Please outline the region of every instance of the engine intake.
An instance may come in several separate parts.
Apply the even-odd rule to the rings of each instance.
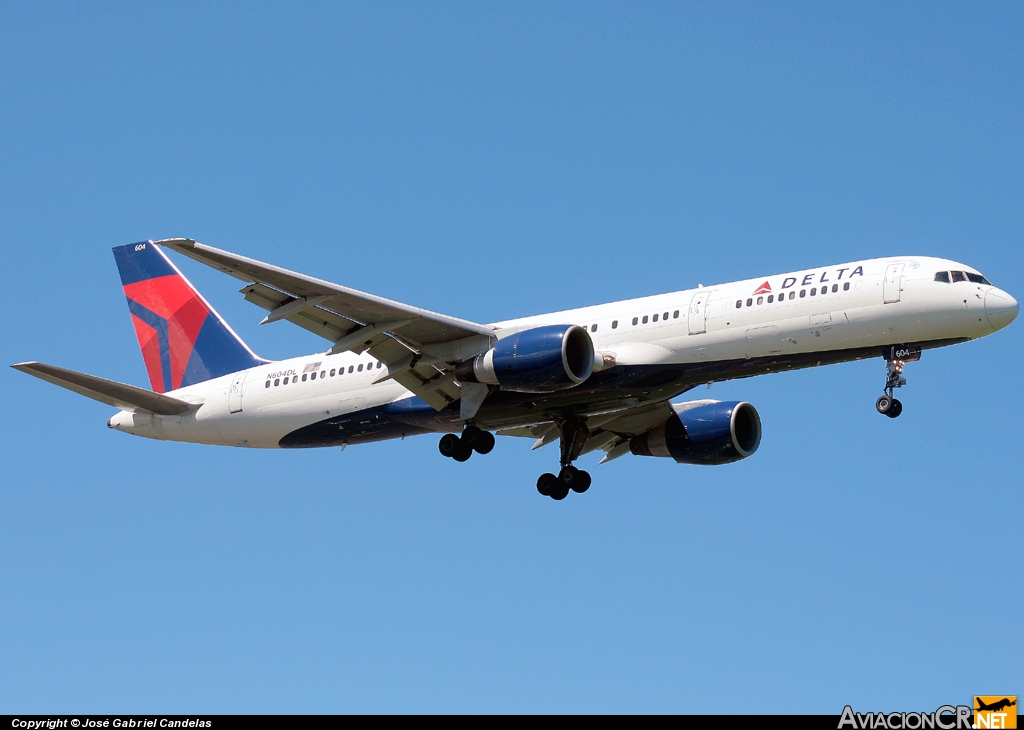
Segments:
[[[499,339],[490,350],[458,365],[455,371],[456,378],[462,382],[497,384],[510,391],[528,393],[542,393],[565,389],[583,382],[592,374],[594,365],[594,347],[588,331],[577,325],[550,325],[525,330]]]
[[[755,408],[747,402],[699,402],[695,403],[671,404],[675,413],[662,425],[631,439],[630,451],[637,455],[675,458],[678,463],[715,465],[738,461],[751,455],[758,449],[762,431],[760,418]]]

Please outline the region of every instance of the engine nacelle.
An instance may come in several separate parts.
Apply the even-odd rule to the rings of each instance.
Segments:
[[[462,382],[497,384],[510,391],[528,393],[542,393],[565,389],[583,382],[592,374],[594,365],[594,349],[592,341],[586,329],[577,325],[551,325],[527,329],[498,340],[490,350],[458,365],[455,371],[456,378]]]
[[[673,458],[679,463],[714,465],[734,462],[752,455],[759,446],[762,430],[759,415],[751,404],[744,402],[706,402],[671,404],[675,413],[662,425],[631,439],[630,450],[633,454]]]

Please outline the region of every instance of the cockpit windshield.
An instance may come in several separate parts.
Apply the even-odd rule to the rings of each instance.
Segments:
[[[978,284],[991,285],[991,283],[982,275],[969,272],[959,271],[940,271],[935,274],[934,281],[938,282],[949,283],[962,282],[967,281]]]

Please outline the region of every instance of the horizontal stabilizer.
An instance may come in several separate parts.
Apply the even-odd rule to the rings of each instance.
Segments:
[[[27,362],[13,365],[11,367],[103,403],[123,410],[161,415],[180,415],[192,409],[194,405],[175,398],[133,386],[37,362]]]

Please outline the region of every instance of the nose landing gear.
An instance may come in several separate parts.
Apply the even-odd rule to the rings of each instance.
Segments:
[[[902,375],[906,362],[920,360],[920,349],[916,350],[904,345],[886,347],[884,353],[887,374],[884,394],[877,399],[875,406],[878,412],[891,418],[896,418],[902,413],[903,405],[893,394],[895,389],[902,387],[908,383]]]

